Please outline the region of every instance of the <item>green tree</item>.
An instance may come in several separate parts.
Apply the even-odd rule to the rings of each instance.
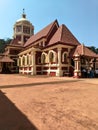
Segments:
[[[90,49],[97,54],[98,54],[98,48],[94,47],[95,46],[90,46],[89,49]]]
[[[5,48],[11,41],[11,39],[9,38],[5,39],[0,39],[0,53],[3,53]]]
[[[12,39],[8,38],[5,40],[6,45],[7,44],[11,44],[10,43]]]
[[[98,48],[96,48],[96,52],[98,55]]]

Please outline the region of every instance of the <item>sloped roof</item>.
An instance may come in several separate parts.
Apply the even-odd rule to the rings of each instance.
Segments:
[[[11,58],[7,56],[3,56],[0,60],[0,62],[14,62]]]
[[[5,52],[1,54],[3,55],[8,55],[9,54],[8,50],[7,51],[3,51]]]
[[[79,41],[75,38],[75,37],[66,26],[62,24],[58,29],[50,41],[48,45],[48,46],[53,44],[59,42],[66,44],[73,45],[80,45]]]
[[[9,45],[12,46],[23,47],[23,45],[18,43],[20,41],[16,38],[12,39],[12,40]]]
[[[81,45],[79,45],[74,49],[71,51],[70,55],[71,57],[77,55],[77,54],[83,56],[94,57],[98,57],[96,53],[95,53],[91,50],[83,45],[82,43]]]
[[[30,44],[34,44],[33,43],[41,38],[47,37],[50,31],[53,26],[57,21],[56,20],[44,28],[36,34],[30,37],[24,45],[24,47],[26,47],[30,45]]]

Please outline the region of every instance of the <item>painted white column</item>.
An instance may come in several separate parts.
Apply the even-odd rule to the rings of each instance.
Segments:
[[[36,68],[35,59],[36,53],[34,51],[31,53],[32,63],[32,70],[31,75],[36,75]]]
[[[29,62],[28,61],[29,65],[30,66],[31,55],[29,53],[29,60],[28,58]]]
[[[32,54],[30,54],[30,66],[32,66]]]
[[[20,72],[20,68],[21,64],[20,63],[21,57],[19,56],[17,60],[17,65],[19,68],[19,74]],[[11,63],[11,67],[12,69],[12,65]]]
[[[61,48],[58,48],[58,64],[61,65]]]
[[[57,76],[62,76],[61,63],[61,48],[58,48],[58,69],[56,75]]]
[[[24,42],[24,37],[23,32],[24,34],[23,29],[23,24],[22,26],[22,30],[21,41],[22,45]]]
[[[74,60],[75,64],[74,77],[78,78],[81,77],[81,71],[80,60],[80,56],[79,55],[75,55],[75,56]]]
[[[22,65],[22,57],[20,57],[20,68]]]
[[[19,74],[21,72],[20,68],[22,64],[22,62],[21,64],[22,60],[21,56],[18,57],[19,65]]]
[[[19,74],[21,71],[23,74],[23,67],[24,69],[23,65],[24,67],[23,62],[23,56],[20,56],[21,62],[20,63],[20,67],[22,67],[22,70],[19,70]]]
[[[32,35],[32,28],[30,26],[30,35]]]
[[[29,53],[27,53],[27,65],[29,68]]]
[[[46,74],[50,75],[50,69],[51,65],[49,61],[49,65],[48,68],[49,66],[48,73]]]
[[[25,67],[27,64],[27,55],[25,55]]]

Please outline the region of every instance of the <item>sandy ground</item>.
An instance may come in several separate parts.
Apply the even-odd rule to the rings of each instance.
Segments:
[[[98,79],[77,79],[65,77],[58,78],[60,77],[35,76],[35,77],[31,76],[11,75],[0,75],[0,130],[98,130]]]

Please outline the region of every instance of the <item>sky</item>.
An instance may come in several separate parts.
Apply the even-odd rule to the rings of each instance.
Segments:
[[[84,43],[87,46],[94,46],[98,48],[98,4],[98,0],[0,0],[0,39],[12,38],[13,34],[13,26],[18,19],[20,19],[23,12],[23,7],[25,10],[25,12],[27,16],[27,19],[33,24],[35,29],[34,32],[36,33],[52,22],[57,19],[59,24],[59,25],[64,24],[66,25],[73,34],[78,40],[80,43]]]

